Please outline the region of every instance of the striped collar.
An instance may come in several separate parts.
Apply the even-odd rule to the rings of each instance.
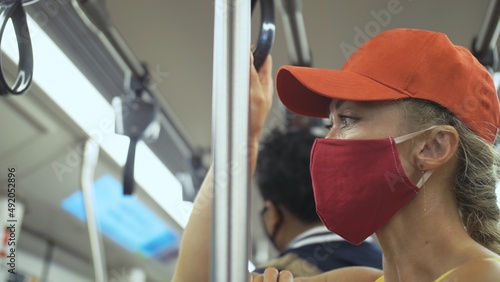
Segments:
[[[317,226],[303,232],[294,238],[289,244],[285,250],[299,248],[307,245],[337,241],[346,241],[338,235],[330,231],[324,226]],[[374,240],[370,237],[365,241],[370,242]]]

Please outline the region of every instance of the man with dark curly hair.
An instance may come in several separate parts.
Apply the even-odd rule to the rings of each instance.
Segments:
[[[284,133],[277,130],[273,131],[263,142],[263,149],[259,152],[256,170],[257,185],[264,200],[264,207],[261,213],[264,229],[271,242],[280,253],[279,257],[262,265],[256,272],[261,272],[267,267],[274,267],[280,270],[288,270],[293,273],[294,277],[314,275],[337,268],[349,266],[368,266],[382,269],[382,257],[380,249],[369,239],[358,246],[353,245],[328,230],[317,215],[309,167],[311,148],[316,138],[309,129]]]

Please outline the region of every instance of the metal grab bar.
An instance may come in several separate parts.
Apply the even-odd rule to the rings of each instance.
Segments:
[[[106,0],[71,0],[76,12],[86,24],[98,37],[125,73],[124,88],[126,95],[116,96],[122,100],[113,104],[122,103],[121,108],[114,108],[118,115],[122,108],[126,111],[117,118],[117,122],[122,124],[121,131],[117,125],[117,133],[131,137],[126,162],[124,168],[124,195],[131,195],[134,190],[134,168],[136,144],[141,139],[155,140],[158,136],[160,127],[159,122],[163,122],[165,129],[179,138],[183,145],[193,152],[195,148],[192,142],[186,138],[185,132],[181,130],[180,123],[172,113],[173,112],[166,102],[159,90],[154,86],[148,68],[137,59],[118,31],[114,26],[108,13],[105,4]],[[153,130],[148,130],[149,124],[157,123]]]
[[[254,62],[254,66],[258,71],[262,65],[267,57],[270,53],[274,43],[275,35],[275,18],[274,5],[273,0],[260,0],[261,14],[261,26],[257,43],[255,49],[253,50]],[[251,4],[251,8],[252,14],[256,4],[257,0],[252,0]]]
[[[491,0],[489,5],[483,22],[478,36],[474,39],[472,48],[472,52],[481,63],[492,71],[497,68],[498,62],[498,55],[496,46],[500,32],[500,0]]]
[[[301,10],[302,10],[302,0],[281,0],[280,11],[282,16],[283,26],[288,48],[289,58],[292,65],[309,67],[312,66],[312,54],[308,42],[303,18]]]
[[[81,178],[82,192],[84,201],[85,213],[90,243],[93,267],[94,267],[94,277],[96,282],[104,282],[108,281],[107,277],[106,262],[105,254],[103,248],[102,238],[99,232],[94,195],[93,191],[95,170],[96,170],[99,154],[99,146],[95,140],[89,139],[85,143],[82,163]]]
[[[23,5],[29,5],[38,2],[33,0],[0,0],[0,21],[1,25],[0,30],[0,43],[3,38],[5,28],[9,20],[11,20],[15,31],[17,42],[19,55],[19,59],[17,76],[11,88],[6,80],[2,69],[0,65],[0,95],[10,95],[8,94],[20,95],[26,93],[31,85],[33,74],[33,54],[31,40],[27,23],[27,18],[26,13],[23,8]]]

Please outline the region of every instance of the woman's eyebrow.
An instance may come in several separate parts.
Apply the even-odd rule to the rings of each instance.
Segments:
[[[338,111],[338,110],[341,106],[343,104],[347,101],[343,100],[340,100],[336,103],[335,107],[337,111]]]
[[[346,100],[337,100],[336,103],[335,102],[333,106],[331,103],[330,108],[330,113],[334,112],[333,109],[335,109],[335,111],[339,111],[338,110],[342,104],[346,102]]]

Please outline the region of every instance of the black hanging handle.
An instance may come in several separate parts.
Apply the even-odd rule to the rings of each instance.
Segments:
[[[153,133],[147,129],[154,123],[157,122],[159,107],[157,103],[153,101],[147,101],[140,97],[126,96],[117,97],[119,96],[113,98],[112,104],[115,111],[116,119],[116,133],[130,137],[130,142],[126,161],[123,172],[123,191],[124,195],[133,195],[135,183],[134,178],[135,156],[137,143],[145,138],[150,138]]]
[[[137,145],[138,139],[134,138],[132,138],[131,137],[128,151],[127,158],[124,168],[123,179],[123,186],[124,190],[123,191],[124,195],[132,195],[134,191],[134,183],[135,185],[134,178],[135,156],[136,147]]]
[[[33,54],[31,41],[27,23],[27,19],[26,14],[23,8],[23,1],[19,0],[4,0],[0,2],[0,43],[3,38],[5,28],[9,19],[11,20],[15,30],[18,47],[19,56],[18,71],[16,79],[12,87],[9,86],[4,75],[3,70],[0,65],[0,95],[6,95],[10,94],[19,95],[23,94],[28,91],[32,81],[33,71]],[[37,1],[24,1],[26,5],[27,5]]]
[[[253,51],[254,61],[254,65],[257,70],[262,66],[265,60],[270,53],[273,46],[275,35],[275,18],[274,5],[273,0],[260,0],[261,12],[261,26],[257,44]],[[252,14],[255,7],[257,0],[252,0],[251,6]]]

